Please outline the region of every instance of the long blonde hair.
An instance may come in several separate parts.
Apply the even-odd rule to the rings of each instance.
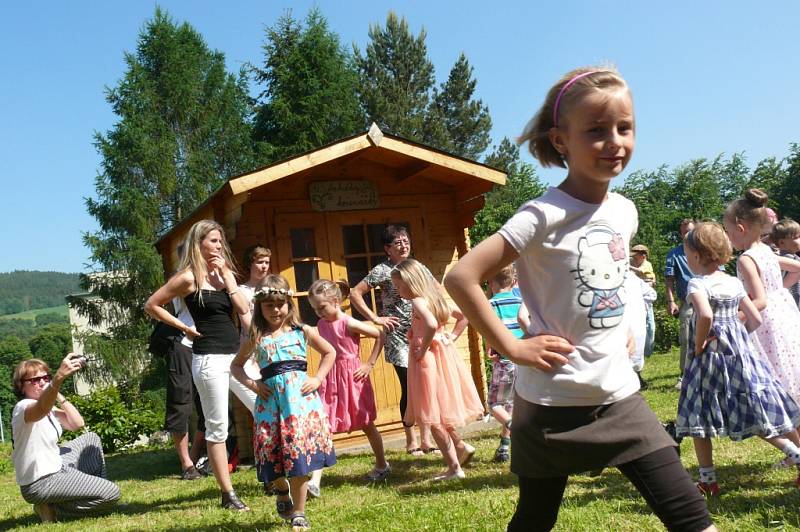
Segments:
[[[403,280],[408,286],[412,294],[416,297],[421,297],[425,299],[440,326],[446,324],[451,314],[450,306],[444,298],[435,280],[428,270],[421,263],[414,259],[409,258],[402,261],[395,266],[391,272],[392,278],[396,276]]]
[[[254,310],[249,333],[251,339],[257,343],[266,334],[270,332],[269,325],[263,315],[260,304],[264,301],[283,301],[287,302],[289,308],[286,323],[295,328],[303,328],[303,323],[293,299],[294,292],[291,289],[287,280],[282,276],[274,274],[269,274],[265,279],[264,283],[260,289],[254,294]]]
[[[192,272],[198,294],[198,299],[202,304],[202,285],[208,274],[207,264],[202,254],[201,243],[211,231],[216,230],[220,232],[222,244],[222,255],[229,269],[236,275],[237,270],[224,230],[220,224],[213,220],[201,220],[191,226],[184,242],[184,248],[177,271],[182,272],[188,270]]]

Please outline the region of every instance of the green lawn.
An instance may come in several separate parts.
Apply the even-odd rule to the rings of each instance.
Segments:
[[[505,467],[490,462],[496,443],[495,430],[472,435],[467,439],[478,448],[477,460],[467,468],[467,480],[441,485],[428,481],[443,465],[433,457],[414,459],[399,451],[388,452],[394,473],[385,484],[370,486],[359,480],[371,467],[370,455],[341,456],[338,464],[324,475],[322,498],[309,502],[308,515],[315,530],[377,531],[390,530],[503,530],[513,511],[516,499],[515,479]],[[40,530],[288,530],[275,514],[274,499],[263,496],[252,471],[239,471],[233,476],[234,486],[254,511],[247,514],[235,514],[219,509],[219,494],[212,478],[182,483],[177,477],[177,463],[171,450],[161,450],[115,455],[108,459],[109,474],[121,485],[123,507],[107,517],[67,521],[44,527]],[[800,530],[800,490],[793,487],[794,471],[771,469],[770,465],[780,457],[776,451],[754,437],[741,444],[721,439],[717,447],[717,468],[724,494],[708,505],[720,530]],[[557,529],[561,531],[588,530],[629,531],[664,530],[635,491],[616,470],[608,470],[600,477],[574,476],[568,486]],[[661,354],[650,358],[644,373],[651,386],[645,395],[661,419],[673,419],[678,395],[673,386],[677,377],[677,354]],[[0,530],[40,527],[30,505],[21,500],[8,459],[10,448],[6,445],[0,453]],[[696,475],[696,464],[690,440],[682,444],[683,459],[687,468]]]
[[[69,307],[66,305],[61,305],[59,306],[31,310],[14,314],[9,314],[0,316],[0,320],[21,319],[32,321],[34,321],[37,315],[48,313],[55,313],[64,316],[69,316]]]

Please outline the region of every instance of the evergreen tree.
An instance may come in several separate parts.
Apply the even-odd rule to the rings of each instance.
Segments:
[[[790,146],[790,152],[783,164],[782,178],[779,184],[775,186],[775,199],[777,199],[777,206],[778,212],[781,217],[789,217],[800,222],[800,144],[792,143]]]
[[[143,346],[151,326],[142,309],[145,299],[163,282],[162,263],[153,246],[156,240],[203,201],[230,176],[253,168],[253,151],[249,123],[250,106],[244,73],[233,75],[226,72],[223,53],[209,49],[200,34],[186,23],[178,25],[158,7],[153,19],[146,22],[139,36],[136,52],[124,54],[127,69],[117,86],[107,90],[106,98],[119,120],[107,134],[95,133],[95,145],[103,159],[96,181],[96,198],[86,198],[87,211],[98,221],[99,230],[83,235],[97,273],[81,276],[82,287],[100,297],[70,298],[70,302],[95,325],[105,322],[109,333],[90,335],[83,339],[106,363],[106,367],[117,382],[136,385],[149,360]]]
[[[423,28],[416,37],[410,33],[407,20],[389,11],[384,29],[377,25],[371,25],[369,31],[370,41],[363,56],[358,48],[354,47],[355,60],[360,78],[359,97],[367,116],[367,122],[375,122],[383,131],[420,142],[425,142],[425,118],[434,84],[434,67],[428,56],[425,41],[426,33]]]
[[[477,82],[473,77],[473,70],[463,52],[452,68],[447,81],[442,84],[440,90],[435,90],[425,121],[425,142],[455,155],[475,160],[485,151],[490,142],[490,132],[492,124],[488,108],[481,100],[472,100]]]
[[[338,35],[330,30],[326,20],[318,9],[310,10],[303,26],[288,13],[279,19],[276,24],[266,30],[263,68],[253,68],[256,81],[266,86],[260,96],[254,128],[254,139],[264,142],[262,149],[263,164],[308,151],[363,130],[365,121],[357,95],[358,77],[352,57],[341,45]]]
[[[470,241],[473,246],[494,233],[516,212],[523,203],[541,195],[546,188],[539,179],[532,165],[521,161],[519,147],[505,137],[501,142],[485,160],[485,164],[507,173],[507,181],[505,186],[494,186],[492,190],[486,194],[484,207],[476,213],[474,225],[469,229]]]

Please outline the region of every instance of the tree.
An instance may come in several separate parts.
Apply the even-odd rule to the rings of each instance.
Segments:
[[[48,363],[51,368],[57,367],[63,359],[72,349],[72,338],[69,324],[57,323],[53,323],[48,325],[37,328],[35,336],[28,341],[28,346],[33,356],[41,359]]]
[[[99,297],[91,298],[70,298],[69,302],[97,326],[105,322],[109,334],[84,339],[107,364],[112,377],[122,384],[135,384],[149,359],[143,345],[151,326],[142,309],[146,299],[163,281],[161,260],[153,246],[157,238],[188,214],[229,177],[252,168],[253,152],[249,119],[251,111],[244,72],[234,75],[226,72],[223,53],[209,49],[200,34],[186,23],[178,25],[158,7],[153,18],[146,22],[139,35],[136,52],[124,54],[127,69],[118,85],[107,90],[106,99],[119,120],[109,132],[95,134],[95,145],[102,157],[101,168],[96,178],[96,198],[86,198],[87,211],[98,221],[99,230],[83,235],[96,273],[81,276],[81,287]]]
[[[359,97],[367,116],[368,122],[375,122],[383,131],[423,143],[426,137],[424,129],[426,115],[434,82],[434,67],[427,55],[427,48],[425,43],[426,33],[423,28],[416,38],[410,33],[407,20],[389,11],[384,29],[377,25],[371,25],[369,31],[370,42],[367,46],[364,55],[354,46],[355,61],[360,78]]]
[[[485,164],[503,171],[507,173],[507,181],[505,186],[494,186],[492,190],[486,194],[484,207],[475,215],[475,224],[469,229],[470,241],[473,246],[494,233],[516,212],[523,203],[539,196],[545,191],[545,187],[539,179],[533,166],[521,161],[519,148],[506,137],[501,142],[485,160]]]
[[[256,81],[266,86],[260,95],[254,127],[254,139],[264,142],[262,152],[265,163],[299,154],[361,131],[364,127],[365,119],[357,96],[358,76],[351,56],[341,45],[338,35],[331,31],[319,9],[315,8],[308,13],[304,26],[287,14],[266,30],[263,68],[252,68]]]
[[[12,368],[19,362],[23,360],[31,357],[31,352],[27,343],[16,336],[9,336],[0,339],[0,366]]]
[[[447,81],[442,84],[440,90],[435,90],[425,121],[425,142],[456,155],[475,160],[485,151],[490,142],[490,132],[492,124],[488,108],[482,101],[473,99],[477,81],[473,77],[473,70],[463,52],[452,68]]]
[[[777,186],[775,186],[778,212],[782,216],[791,218],[800,222],[800,144],[792,143],[790,146],[790,153],[783,163],[783,178]]]

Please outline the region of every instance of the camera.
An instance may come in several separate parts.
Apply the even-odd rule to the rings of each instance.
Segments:
[[[88,360],[86,356],[81,355],[81,356],[75,358],[76,361],[80,364],[81,368],[83,368],[87,366]]]

